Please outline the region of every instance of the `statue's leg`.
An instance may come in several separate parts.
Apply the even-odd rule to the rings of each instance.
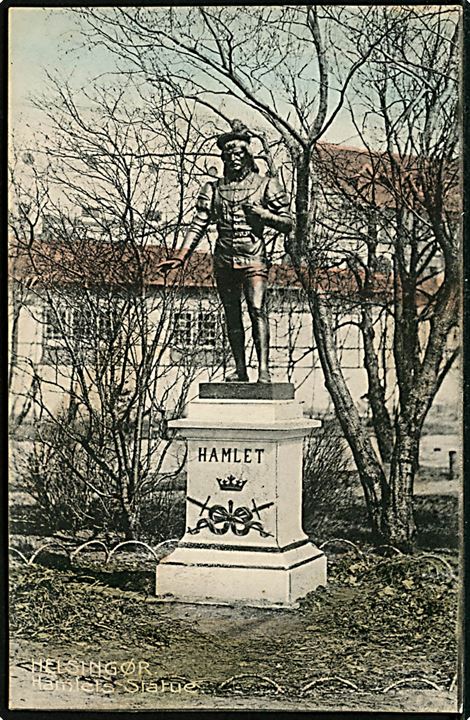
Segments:
[[[259,271],[247,268],[244,272],[244,281],[243,285],[249,313],[251,319],[253,339],[257,355],[259,367],[259,373],[258,382],[269,383],[271,379],[269,371],[269,327],[267,309],[267,271],[261,270]]]
[[[216,268],[215,273],[216,285],[221,299],[225,314],[228,337],[230,345],[235,362],[236,370],[235,375],[225,377],[227,381],[232,381],[236,380],[244,382],[248,382],[245,353],[245,335],[242,317],[241,297],[242,287],[242,280],[240,271],[233,270],[232,268]]]

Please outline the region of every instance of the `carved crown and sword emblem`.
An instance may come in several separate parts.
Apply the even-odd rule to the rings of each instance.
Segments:
[[[188,496],[187,501],[201,508],[200,516],[207,511],[207,516],[200,518],[194,528],[188,528],[189,534],[197,534],[202,530],[206,528],[211,532],[217,535],[223,535],[230,531],[237,536],[245,536],[252,530],[256,531],[263,537],[273,536],[262,527],[260,512],[274,505],[273,501],[258,506],[253,498],[251,508],[244,506],[235,507],[232,499],[228,500],[227,506],[216,504],[209,506],[211,496],[209,495],[204,503]],[[247,481],[231,474],[224,478],[216,478],[220,490],[238,492],[242,490]]]

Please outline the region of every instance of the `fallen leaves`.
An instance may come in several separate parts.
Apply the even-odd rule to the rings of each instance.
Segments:
[[[159,661],[167,672],[182,671],[202,682],[206,692],[251,695],[277,693],[280,686],[289,697],[323,697],[353,693],[380,693],[387,687],[391,696],[418,687],[429,691],[450,689],[456,670],[456,651],[458,588],[455,578],[456,558],[447,556],[443,563],[438,557],[403,556],[397,553],[388,558],[369,552],[358,553],[353,548],[344,553],[329,556],[329,580],[327,588],[307,595],[298,611],[257,611],[234,607],[228,614],[215,621],[206,610],[192,609],[185,620],[169,609],[150,604],[144,590],[131,591],[107,585],[103,576],[82,567],[63,572],[38,566],[13,566],[11,574],[11,633],[15,637],[42,642],[48,650],[67,643],[85,652],[99,641],[104,649],[122,642],[132,652],[159,649]],[[126,576],[122,576],[131,587],[137,587]]]

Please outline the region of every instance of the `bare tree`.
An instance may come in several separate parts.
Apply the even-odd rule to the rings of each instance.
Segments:
[[[9,245],[9,276],[18,278],[16,282],[10,282],[8,286],[9,298],[8,309],[9,313],[8,320],[9,339],[8,356],[8,386],[10,403],[9,422],[9,431],[12,436],[18,431],[31,409],[32,399],[36,390],[33,380],[21,396],[13,392],[20,372],[19,343],[20,326],[27,311],[30,288],[34,281],[31,277],[20,278],[19,268],[23,258],[21,247],[22,242],[28,246],[32,243],[41,221],[41,213],[47,197],[44,186],[35,172],[35,179],[24,187],[23,192],[16,197],[16,222],[10,226],[12,233],[12,239]],[[25,152],[20,158],[14,148],[11,153],[10,176],[10,187],[15,187],[17,168],[22,163],[29,165],[34,162],[32,154]]]
[[[457,53],[456,12],[448,8],[284,6],[280,7],[143,8],[89,9],[78,11],[87,24],[88,42],[104,44],[135,72],[155,83],[167,84],[206,111],[211,108],[219,122],[237,112],[243,102],[247,118],[253,117],[280,140],[290,167],[296,215],[295,229],[287,250],[305,289],[314,321],[314,335],[326,384],[358,469],[374,535],[407,549],[413,542],[412,488],[419,438],[424,418],[447,367],[446,342],[458,308],[458,278],[455,234],[449,222],[446,198],[455,152]],[[325,270],[338,260],[318,223],[318,150],[319,142],[349,103],[363,144],[386,156],[393,188],[402,187],[392,215],[387,215],[387,225],[393,228],[393,285],[394,353],[399,389],[399,409],[396,421],[389,416],[376,368],[373,329],[367,304],[360,303],[359,320],[364,339],[370,403],[376,429],[380,428],[380,454],[375,453],[368,427],[361,416],[344,375],[336,341],[335,321],[330,292],[325,291]],[[445,263],[444,280],[418,321],[430,329],[425,347],[418,338],[415,298],[420,291],[416,279],[424,280],[416,263],[421,264],[432,247],[440,252]],[[420,207],[404,206],[403,159],[412,155],[422,183]],[[364,244],[370,259],[359,258],[369,271],[359,276],[364,298],[374,277],[373,222]],[[382,129],[375,137],[370,119],[371,105],[378,113]],[[416,221],[418,229],[410,234],[408,223]],[[423,237],[424,226],[430,232],[427,240]],[[372,186],[377,186],[377,175],[372,175]],[[391,470],[383,465],[391,457]]]
[[[319,173],[329,191],[317,205],[315,221],[318,235],[326,235],[333,244],[345,248],[341,261],[350,273],[355,289],[348,306],[356,306],[362,338],[372,424],[382,462],[389,473],[382,485],[379,525],[384,536],[402,544],[411,544],[414,528],[412,509],[413,481],[418,464],[420,439],[426,415],[439,388],[458,355],[459,348],[451,342],[451,331],[458,326],[460,305],[458,75],[458,25],[444,13],[437,12],[424,23],[419,15],[409,19],[404,28],[390,27],[390,14],[382,13],[382,27],[389,28],[379,55],[358,71],[354,84],[355,102],[349,109],[365,151],[342,153],[325,145],[318,151]],[[392,404],[387,402],[387,366],[393,368],[397,391]],[[385,360],[379,341],[387,327],[391,336],[390,351]],[[332,202],[337,206],[340,201],[341,212],[334,212]]]
[[[54,471],[60,486],[73,489],[68,494],[68,509],[76,515],[77,524],[90,523],[97,529],[120,530],[129,539],[140,534],[140,512],[164,479],[180,473],[184,457],[169,459],[174,450],[167,420],[181,414],[193,379],[201,369],[198,342],[187,344],[183,319],[190,300],[186,285],[196,288],[189,309],[197,315],[196,332],[205,334],[204,317],[218,311],[213,298],[203,296],[199,288],[207,284],[208,268],[204,258],[195,258],[185,277],[171,278],[166,287],[154,273],[156,263],[176,241],[184,220],[181,209],[188,204],[186,189],[197,169],[199,134],[182,104],[174,103],[170,112],[160,104],[147,111],[135,101],[137,88],[128,89],[134,102],[125,102],[125,90],[98,86],[80,97],[65,84],[57,84],[55,97],[48,96],[49,132],[39,140],[38,149],[28,151],[29,182],[16,171],[12,177],[12,209],[10,223],[14,238],[13,287],[29,286],[28,310],[42,329],[43,357],[12,358],[15,365],[21,362],[23,377],[30,378],[36,392],[24,391],[34,413],[36,450],[33,478],[40,484],[48,470]],[[223,356],[217,328],[211,328],[213,371]]]

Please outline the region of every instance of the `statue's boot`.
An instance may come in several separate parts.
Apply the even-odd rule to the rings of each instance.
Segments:
[[[232,352],[235,362],[235,371],[228,374],[225,378],[225,382],[249,382],[246,366],[245,347],[245,341],[244,332],[233,328],[229,332],[229,336]]]
[[[240,372],[236,370],[233,372],[228,374],[225,378],[225,382],[249,382],[249,379],[246,370],[241,372]]]
[[[260,367],[257,383],[267,384],[271,383],[271,376],[269,371],[267,368],[261,369]]]
[[[271,383],[271,376],[269,370],[269,328],[266,315],[264,311],[253,311],[252,316],[253,338],[257,355],[259,372],[258,375],[258,383]]]

